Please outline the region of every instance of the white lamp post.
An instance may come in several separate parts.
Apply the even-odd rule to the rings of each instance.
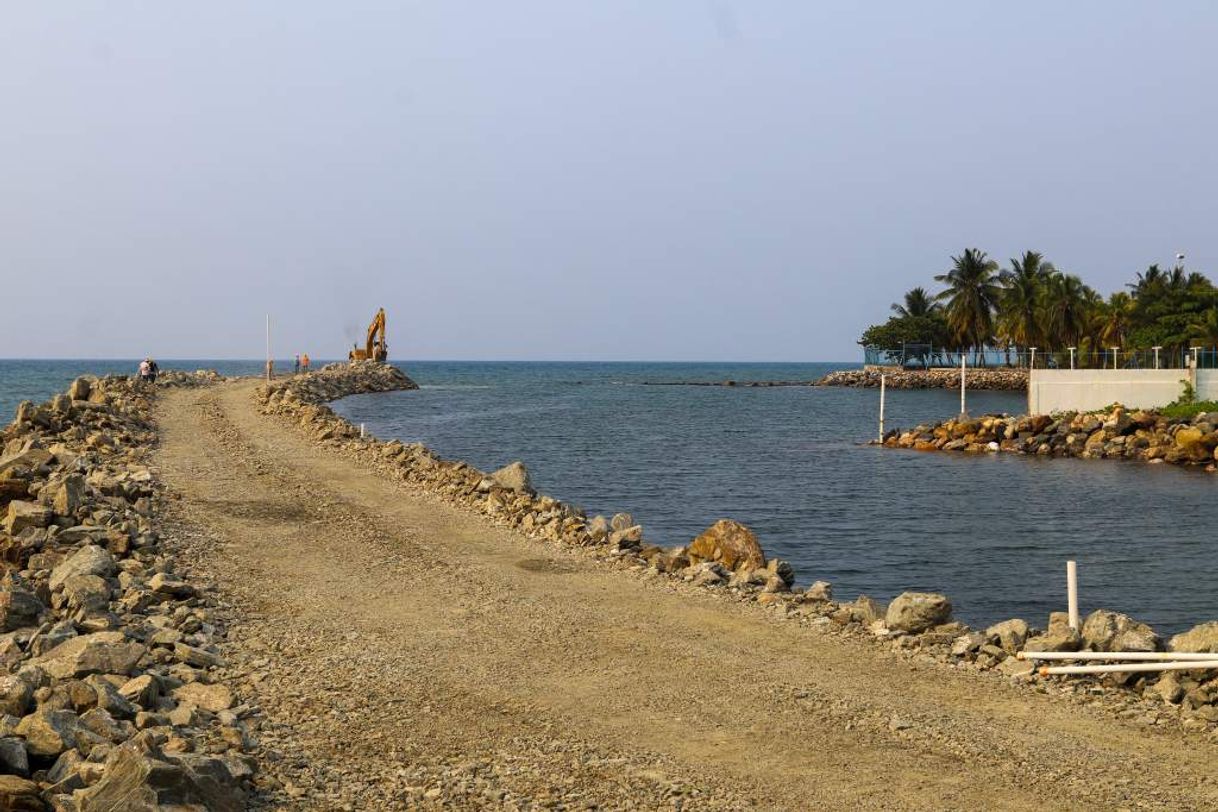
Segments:
[[[1075,369],[1075,353],[1078,347],[1072,346],[1068,348],[1070,355],[1070,369],[1073,370]]]
[[[1115,371],[1118,367],[1118,361],[1119,347],[1111,347],[1113,354],[1113,368]]]
[[[1035,356],[1037,348],[1035,347],[1030,347],[1030,368],[1034,368],[1035,364]]]
[[[1160,369],[1160,350],[1162,349],[1161,345],[1152,347],[1154,354],[1154,366],[1155,370]]]

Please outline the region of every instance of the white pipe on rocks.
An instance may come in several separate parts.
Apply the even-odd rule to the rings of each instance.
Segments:
[[[1079,620],[1077,590],[1077,567],[1076,562],[1072,560],[1067,560],[1067,569],[1068,607],[1068,618],[1069,626],[1076,631],[1079,629]]]
[[[1218,653],[1212,652],[1110,652],[1084,651],[1068,652],[1064,651],[1044,652],[1034,652],[1022,651],[1017,653],[1017,659],[1026,660],[1121,660],[1144,661],[1171,661],[1182,660],[1201,661],[1218,660]]]
[[[1043,676],[1057,675],[1135,672],[1146,672],[1188,670],[1207,670],[1218,669],[1218,659],[1201,661],[1149,662],[1121,664],[1087,665],[1048,667],[1044,666],[1037,669],[1037,673]]]

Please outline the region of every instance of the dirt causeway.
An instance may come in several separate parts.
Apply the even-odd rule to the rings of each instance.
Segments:
[[[884,649],[775,619],[762,608],[680,590],[668,582],[631,575],[507,530],[375,474],[305,439],[281,421],[255,412],[250,381],[168,392],[156,406],[161,439],[156,461],[168,492],[165,535],[181,559],[214,581],[233,619],[225,651],[241,694],[261,708],[257,808],[369,810],[419,808],[560,809],[1218,809],[1214,743],[1176,730],[1151,730],[1102,710],[935,663],[912,662]]]

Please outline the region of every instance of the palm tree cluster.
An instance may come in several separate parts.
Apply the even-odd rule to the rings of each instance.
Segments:
[[[1180,265],[1166,271],[1154,264],[1127,286],[1106,299],[1076,276],[1060,271],[1039,253],[1029,250],[1003,268],[979,249],[969,248],[951,259],[951,268],[933,278],[943,287],[936,295],[919,286],[906,293],[902,303],[892,305],[893,315],[886,324],[872,325],[858,343],[892,352],[913,343],[963,352],[995,347],[1019,354],[1033,346],[1050,353],[1076,347],[1081,359],[1098,356],[1111,346],[1133,351],[1161,347],[1165,353],[1177,353],[1190,346],[1218,347],[1218,290],[1202,273],[1189,273]]]

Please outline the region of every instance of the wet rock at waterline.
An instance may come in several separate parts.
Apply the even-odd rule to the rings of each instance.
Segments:
[[[693,540],[686,550],[692,563],[705,561],[717,563],[731,571],[745,566],[751,569],[764,567],[767,561],[754,533],[744,525],[729,519],[721,519]]]

